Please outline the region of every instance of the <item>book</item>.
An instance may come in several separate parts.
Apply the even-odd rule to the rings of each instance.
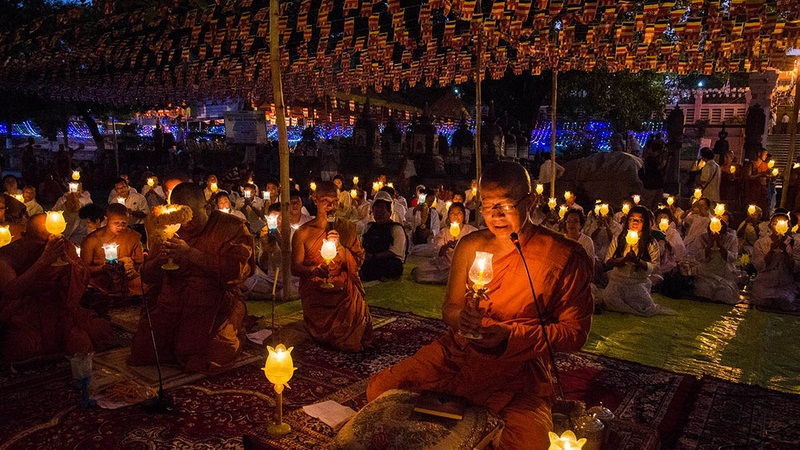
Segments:
[[[468,405],[466,399],[451,394],[425,390],[421,392],[415,403],[414,411],[425,414],[457,420],[461,420]]]

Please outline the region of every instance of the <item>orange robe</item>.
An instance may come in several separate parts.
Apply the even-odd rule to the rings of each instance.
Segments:
[[[370,401],[388,389],[431,390],[451,393],[467,398],[471,403],[484,406],[506,422],[499,447],[506,449],[548,449],[547,431],[552,428],[550,405],[553,399],[553,389],[549,381],[550,361],[521,257],[515,250],[494,260],[494,278],[489,285],[489,299],[482,304],[487,310],[483,326],[498,323],[510,326],[510,335],[505,345],[493,351],[478,348],[452,330],[420,350],[413,356],[373,376],[366,391]],[[537,225],[532,236],[522,243],[522,249],[529,267],[548,337],[555,352],[578,351],[585,343],[590,328],[593,303],[590,285],[593,275],[592,264],[580,245]]]
[[[23,361],[35,357],[63,353],[70,355],[100,350],[107,345],[111,337],[111,326],[109,322],[99,318],[92,312],[80,307],[80,300],[86,289],[88,278],[88,271],[82,263],[59,267],[53,266],[38,269],[34,264],[44,250],[45,244],[22,238],[0,249],[3,279],[0,283],[0,328],[6,328],[2,339],[2,358],[8,362]],[[9,269],[19,278],[29,270],[40,270],[35,282],[29,284],[24,292],[9,293],[9,285],[14,279],[5,278]]]
[[[81,257],[88,266],[104,266],[106,262],[105,253],[101,245],[108,243],[117,243],[119,246],[117,250],[118,258],[129,257],[137,266],[143,263],[143,248],[141,242],[141,234],[129,228],[122,231],[115,237],[110,239],[102,238],[105,227],[88,234],[83,242]],[[113,283],[111,276],[107,271],[100,271],[90,275],[89,285],[105,292],[110,292],[117,288]],[[137,275],[127,281],[127,296],[142,296],[142,286],[141,277]]]
[[[185,371],[210,373],[223,369],[233,363],[241,348],[239,333],[246,309],[239,285],[251,275],[254,269],[254,241],[245,222],[232,215],[213,211],[202,233],[187,244],[205,254],[209,263],[201,265],[194,261],[175,259],[180,268],[174,271],[162,271],[152,274],[142,273],[143,282],[154,285],[153,291],[158,292],[157,303],[150,311],[160,361],[178,363]],[[136,366],[156,363],[147,319],[143,313],[132,343],[130,364]]]
[[[348,250],[337,255],[335,260],[341,270],[334,270],[328,279],[335,288],[328,290],[320,288],[321,284],[325,282],[325,278],[300,276],[299,290],[306,329],[313,338],[341,350],[355,352],[363,350],[372,341],[372,322],[369,309],[364,299],[364,290],[358,274],[365,255],[353,223],[346,220],[337,219],[333,228],[340,233],[340,244]],[[304,261],[304,265],[314,265],[325,264],[320,252],[326,233],[322,230],[312,244],[307,247]]]

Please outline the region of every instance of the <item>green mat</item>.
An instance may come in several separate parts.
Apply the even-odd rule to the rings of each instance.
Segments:
[[[604,312],[594,317],[589,339],[584,347],[585,351],[697,376],[709,375],[730,381],[755,385],[790,393],[800,393],[800,348],[797,344],[800,327],[800,316],[796,316],[764,312],[742,306],[733,306],[686,300],[674,300],[655,294],[655,301],[678,311],[678,316],[658,316],[647,318],[610,312]],[[445,291],[444,286],[418,284],[411,280],[409,271],[423,260],[411,257],[407,262],[404,275],[400,280],[390,281],[366,288],[366,297],[368,304],[433,318],[441,318],[441,307]],[[255,315],[269,315],[270,302],[248,302],[248,313]],[[300,311],[299,300],[275,306],[277,315]]]

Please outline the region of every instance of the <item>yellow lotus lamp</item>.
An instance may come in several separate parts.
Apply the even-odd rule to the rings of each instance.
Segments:
[[[551,432],[548,433],[550,444],[549,450],[581,450],[584,445],[586,444],[587,440],[586,438],[577,439],[577,437],[573,431],[567,430],[560,436],[555,433]]]
[[[216,182],[212,182],[210,188],[210,190],[213,192],[211,193],[216,193],[218,190],[218,183]]]
[[[45,223],[46,231],[59,238],[66,229],[66,223],[62,211],[48,211],[46,214],[46,221]],[[63,266],[68,265],[68,263],[59,257],[51,266]]]
[[[384,187],[384,183],[381,181],[376,182],[378,183],[378,190],[382,189]]]
[[[569,200],[572,196],[572,192],[570,191],[565,191],[564,194],[564,198],[565,200]]]
[[[775,225],[775,230],[778,235],[779,236],[783,236],[787,233],[789,229],[789,225],[787,220],[785,219],[778,219]]]
[[[427,198],[427,194],[421,193],[418,196],[418,204],[420,205],[424,204]]]
[[[445,204],[447,212],[450,208],[453,202],[451,201],[447,201]]]
[[[597,216],[600,214],[600,204],[595,204],[594,209],[594,215]]]
[[[374,192],[378,192],[380,188],[379,184],[376,180],[372,185],[372,191]]]
[[[8,225],[4,226],[0,226],[0,247],[2,247],[9,244],[12,240],[12,235],[10,231],[10,229]]]
[[[640,203],[641,197],[641,196],[637,194],[632,196],[634,204],[638,205]]]
[[[717,217],[712,217],[709,225],[709,229],[715,234],[719,234],[722,228],[722,225],[721,220]]]
[[[14,194],[11,196],[21,203],[25,203],[24,198],[25,197],[21,194]]]
[[[124,205],[125,205],[125,203],[126,199],[122,197],[117,197],[117,203]]]
[[[731,165],[729,171],[730,169],[730,174],[734,174],[736,171],[736,166]]]
[[[748,215],[755,215],[757,210],[756,211],[756,206],[751,204],[752,205],[749,205],[747,209]]]
[[[336,240],[330,240],[324,239],[320,253],[322,257],[328,265],[333,261],[337,255]],[[331,289],[335,286],[330,282],[326,276],[325,282],[321,286],[322,288],[327,289]]]
[[[622,206],[622,212],[625,216],[626,215],[629,213],[631,207],[629,203],[624,203]]]
[[[69,183],[68,184],[69,192],[72,193],[78,193],[79,183],[75,182],[71,182]]]
[[[554,210],[557,205],[557,202],[555,198],[550,198],[548,201],[548,207],[552,210]]]
[[[358,193],[357,189],[354,188],[350,190],[350,196],[353,200],[354,199],[358,197]]]
[[[767,165],[768,167],[768,168],[772,169],[775,165],[775,160],[770,160]]]
[[[695,200],[699,200],[702,196],[702,189],[698,188],[695,188],[694,192],[693,197]]]
[[[251,189],[245,189],[243,193],[245,199],[249,199],[251,198],[253,193]]]
[[[562,221],[563,220],[566,214],[569,209],[566,205],[561,205],[559,209],[559,217]]]
[[[800,163],[797,163],[797,162],[793,164],[793,169],[799,169],[800,167]]]
[[[282,394],[284,387],[289,388],[288,382],[290,381],[296,368],[293,365],[291,354],[293,347],[286,349],[283,344],[279,344],[275,348],[268,346],[268,355],[263,370],[268,381],[274,385],[274,389],[277,395],[276,406],[275,422],[269,425],[267,429],[268,434],[275,436],[281,436],[291,432],[291,425],[283,423],[282,406]]]
[[[316,191],[317,186],[315,182],[311,182],[309,185],[310,189],[312,192]]]
[[[674,203],[675,200],[673,196],[669,196],[667,199],[667,205],[671,207]]]
[[[107,263],[116,263],[118,259],[118,249],[119,245],[116,243],[106,243],[102,245],[104,251],[104,255]]]
[[[275,231],[278,229],[278,215],[279,214],[275,213],[274,214],[270,214],[265,217],[266,219],[268,229],[270,232]]]
[[[773,177],[777,177],[779,174],[779,170],[778,168],[774,168],[771,173]]]
[[[659,228],[662,232],[666,233],[669,227],[669,219],[665,218],[660,219]]]
[[[698,170],[703,169],[706,164],[706,162],[701,160],[697,164]]]
[[[535,189],[537,194],[540,195],[542,195],[544,190],[544,188],[543,184],[537,184]]]
[[[270,202],[271,200],[271,193],[268,191],[264,191],[263,194],[264,199],[266,202]]]
[[[472,190],[472,194],[473,196],[477,195],[477,189],[478,188],[474,187],[470,190]]]
[[[180,228],[181,224],[189,222],[192,218],[192,210],[186,205],[160,205],[153,208],[151,216],[148,216],[147,222],[152,221],[153,229],[158,230],[156,242],[159,239],[161,243],[173,238]],[[169,257],[168,262],[160,267],[165,270],[177,270],[180,266],[173,261],[172,257]]]
[[[633,230],[629,230],[625,238],[628,245],[633,248],[638,244],[639,240],[639,234],[638,232]]]
[[[385,185],[391,188],[394,188],[394,186],[392,182],[390,182]]]
[[[147,185],[152,188],[155,184],[155,181],[153,177],[148,177],[147,180]]]
[[[488,252],[476,251],[476,255],[472,265],[469,270],[468,277],[472,284],[468,287],[472,295],[472,300],[474,303],[474,307],[477,311],[481,300],[487,299],[489,290],[485,287],[490,283],[493,278],[493,271],[492,262],[493,254]],[[484,338],[478,332],[466,332],[459,330],[459,335],[469,339],[478,340]]]
[[[353,184],[356,185],[359,183],[359,178],[358,176],[354,176],[353,179]]]
[[[78,170],[74,170],[73,169],[71,177],[73,181],[79,181],[80,179],[80,171]]]
[[[165,226],[163,231],[165,240],[171,239],[177,232],[180,228],[181,224],[177,223],[178,224],[170,224]],[[180,266],[174,262],[172,257],[170,256],[167,263],[164,264],[160,267],[165,270],[177,270]]]
[[[457,222],[451,222],[449,231],[450,235],[454,238],[458,237],[461,231],[460,226]]]
[[[714,211],[716,216],[721,216],[725,213],[726,207],[727,206],[723,203],[718,203],[715,207]]]
[[[793,226],[791,230],[793,233],[797,233],[800,226],[800,224],[797,224]]]
[[[605,216],[609,214],[609,205],[605,203],[604,203],[600,205],[600,214],[603,216]]]

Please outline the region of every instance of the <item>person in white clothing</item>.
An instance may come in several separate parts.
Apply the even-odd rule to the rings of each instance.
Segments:
[[[694,293],[697,297],[706,298],[716,302],[735,304],[739,302],[739,291],[736,281],[735,263],[738,255],[738,242],[735,234],[729,233],[729,228],[725,220],[719,220],[720,230],[715,233],[710,224],[706,233],[695,240],[688,250],[689,256],[698,262],[694,285]]]
[[[654,234],[658,235],[657,238],[661,258],[658,270],[654,274],[653,280],[654,284],[661,281],[666,275],[676,269],[677,265],[687,256],[687,250],[670,210],[665,207],[656,211],[656,219],[653,225],[654,230]]]
[[[426,188],[422,193],[426,196],[424,202],[418,205],[411,211],[412,217],[410,224],[411,243],[409,253],[422,256],[433,256],[435,248],[434,241],[439,232],[440,224],[439,215],[433,207],[433,203],[435,199],[435,194],[432,189]]]
[[[158,178],[154,176],[149,176],[146,183],[142,188],[141,193],[146,199],[149,207],[152,207],[165,204],[166,202],[166,194],[159,182]]]
[[[109,204],[117,202],[118,195],[114,187],[109,193],[108,199],[107,203]],[[130,185],[129,179],[127,174],[121,174],[119,178],[123,179],[127,185]],[[134,187],[129,187],[130,191],[134,193],[139,193]],[[115,183],[116,186],[116,180]]]
[[[581,210],[575,209],[570,209],[565,214],[563,219],[564,223],[565,235],[569,238],[580,243],[585,250],[594,265],[595,255],[595,250],[593,241],[590,237],[583,233],[583,229],[586,223],[586,219]]]
[[[247,221],[245,215],[240,211],[236,209],[232,208],[230,197],[228,193],[224,191],[218,191],[213,198],[215,209],[225,213],[233,215],[243,220],[243,221]]]
[[[38,203],[35,197],[36,195],[36,189],[32,186],[26,186],[22,189],[22,193],[27,211],[28,217],[33,217],[34,215],[44,213],[42,206]]]
[[[694,170],[701,170],[697,181],[697,185],[702,191],[703,196],[714,202],[720,202],[720,189],[721,171],[720,167],[714,159],[714,153],[710,148],[705,147],[700,150],[701,158],[695,164]]]
[[[565,169],[557,163],[553,164],[551,160],[551,154],[548,152],[543,154],[544,161],[542,163],[539,170],[538,182],[545,185],[546,190],[553,178],[553,169],[555,172],[555,179],[560,178],[565,173]]]
[[[436,255],[431,261],[428,261],[415,268],[412,272],[412,276],[416,281],[423,283],[446,284],[448,280],[454,249],[461,238],[477,230],[476,228],[471,225],[465,223],[465,207],[460,203],[452,203],[448,211],[448,226],[440,229],[436,237],[435,245]]]
[[[788,213],[780,208],[772,216],[770,220],[770,234],[759,239],[754,245],[752,262],[758,272],[753,284],[751,302],[756,305],[788,311],[798,311],[797,301],[798,283],[794,280],[800,269],[800,245],[790,231],[780,234],[776,228],[780,221],[786,221],[787,227],[790,222]]]
[[[116,195],[114,202],[123,204],[128,210],[130,215],[129,222],[129,226],[142,225],[150,209],[147,201],[145,197],[129,186],[125,178],[120,177],[115,181],[114,188]]]

